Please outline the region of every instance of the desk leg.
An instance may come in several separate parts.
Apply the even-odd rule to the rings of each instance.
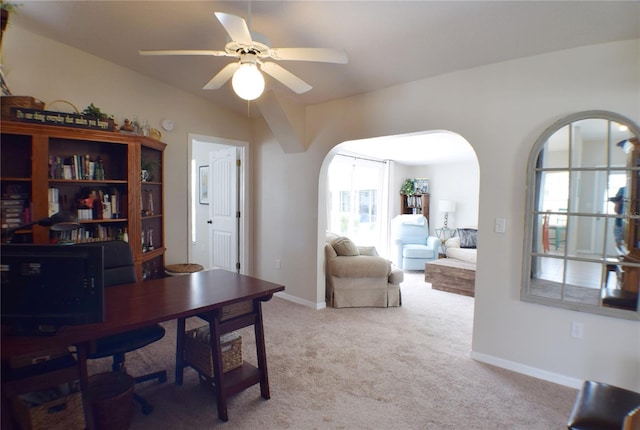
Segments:
[[[184,359],[184,347],[185,325],[185,318],[179,318],[177,321],[176,353],[175,382],[176,385],[182,385],[183,381]]]
[[[266,353],[261,305],[260,301],[256,300],[255,306],[256,312],[256,321],[254,325],[256,343],[256,347],[258,366],[260,374],[260,382],[261,396],[265,399],[270,399],[270,394],[268,378]]]
[[[219,316],[217,312],[209,319],[210,333],[210,344],[212,353],[214,370],[214,374],[213,378],[219,419],[225,422],[228,421],[227,398],[226,391],[224,388],[224,379],[222,355],[220,339]]]
[[[88,397],[89,387],[89,378],[87,366],[87,357],[90,346],[88,342],[77,344],[77,358],[79,369],[81,390],[83,394],[82,397],[86,428],[89,430],[93,430],[95,427],[93,421],[93,416],[90,402]]]

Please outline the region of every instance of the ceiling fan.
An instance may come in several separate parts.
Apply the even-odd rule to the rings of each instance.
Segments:
[[[191,55],[236,57],[239,61],[228,64],[213,77],[203,88],[208,90],[219,89],[231,78],[234,90],[238,96],[246,100],[252,100],[260,96],[264,88],[264,78],[258,69],[274,78],[296,93],[300,94],[309,91],[312,86],[278,64],[267,59],[290,61],[308,61],[347,64],[348,60],[346,52],[340,49],[320,48],[270,48],[268,40],[257,41],[258,36],[253,37],[244,18],[234,15],[215,11],[215,15],[230,37],[231,41],[226,44],[223,50],[139,50],[140,55]]]

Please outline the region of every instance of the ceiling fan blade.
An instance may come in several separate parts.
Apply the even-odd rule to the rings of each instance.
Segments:
[[[212,90],[219,89],[223,85],[232,77],[235,72],[240,66],[240,62],[234,62],[228,64],[209,81],[202,89],[208,90]]]
[[[269,54],[273,59],[278,60],[307,61],[323,62],[345,64],[348,62],[348,57],[345,51],[340,49],[322,48],[273,48],[269,50]]]
[[[312,89],[312,86],[277,64],[272,62],[266,62],[261,64],[261,70],[274,78],[298,94],[306,92]]]
[[[247,45],[252,45],[252,40],[251,35],[246,22],[243,18],[238,16],[220,12],[214,12],[217,18],[225,29],[233,41]]]
[[[228,53],[224,51],[214,50],[139,50],[139,54],[145,56],[184,55],[207,56],[236,56]]]

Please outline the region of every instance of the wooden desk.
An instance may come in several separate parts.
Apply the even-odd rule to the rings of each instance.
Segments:
[[[270,300],[275,292],[284,290],[284,286],[223,270],[213,270],[110,287],[105,290],[105,302],[106,320],[102,323],[63,327],[55,336],[41,337],[1,336],[1,356],[3,360],[9,357],[40,351],[55,347],[76,345],[78,352],[78,365],[82,390],[86,392],[88,387],[87,356],[93,341],[99,338],[174,319],[184,322],[184,318],[202,316],[210,322],[212,351],[216,368],[214,379],[219,418],[224,421],[228,420],[226,401],[228,395],[239,392],[249,386],[260,383],[262,397],[266,399],[270,397],[268,382],[267,366],[262,319],[261,302]],[[255,326],[258,367],[253,369],[243,366],[244,371],[238,372],[228,379],[222,371],[221,349],[219,335],[249,325]],[[253,311],[249,314],[221,322],[222,307],[247,300],[253,300]],[[85,414],[89,429],[94,428],[90,407],[84,395]],[[7,410],[3,408],[3,429],[7,421]],[[3,387],[3,407],[7,396]],[[177,341],[181,343],[180,333]]]

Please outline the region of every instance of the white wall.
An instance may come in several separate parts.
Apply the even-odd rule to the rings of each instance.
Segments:
[[[430,167],[430,177],[434,178],[432,183],[431,204],[431,210],[432,228],[442,228],[444,221],[444,213],[440,211],[439,200],[450,200],[456,202],[456,211],[448,214],[448,228],[458,228],[477,227],[479,214],[479,188],[480,176],[478,162],[466,162],[443,164],[435,164]]]
[[[324,302],[324,276],[320,256],[324,239],[326,156],[335,145],[350,140],[438,129],[450,130],[463,136],[474,147],[479,161],[480,183],[479,208],[479,241],[473,357],[572,385],[587,377],[640,391],[640,323],[520,302],[519,297],[522,262],[526,166],[530,148],[546,127],[567,114],[592,109],[610,110],[640,121],[640,40],[585,47],[462,71],[308,108],[306,112],[306,131],[310,146],[305,153],[285,155],[263,120],[255,120],[250,131],[246,120],[192,96],[89,55],[20,30],[15,24],[4,38],[4,58],[8,81],[15,94],[33,96],[46,100],[66,98],[82,108],[91,102],[118,116],[136,114],[156,126],[161,118],[171,117],[178,126],[162,138],[167,142],[166,195],[168,262],[181,262],[187,255],[186,183],[187,179],[187,132],[249,141],[254,173],[253,275],[284,284],[288,294],[310,304]],[[570,337],[571,321],[583,322],[585,337],[581,341]],[[507,218],[506,234],[492,233],[495,217]],[[274,259],[282,260],[282,269],[275,269]]]
[[[398,191],[406,178],[428,178],[430,182],[430,233],[435,235],[435,229],[442,227],[444,222],[444,213],[440,211],[439,200],[453,200],[456,204],[456,211],[448,215],[448,227],[453,229],[457,228],[474,227],[478,226],[479,194],[479,167],[477,161],[438,163],[422,166],[409,166],[396,164],[396,195],[398,200],[396,213],[400,213]]]
[[[617,112],[637,122],[640,118],[640,75],[639,40],[557,52],[463,71],[308,108],[307,113],[307,133],[311,143],[307,156],[321,162],[323,155],[338,143],[348,140],[444,128],[460,134],[474,147],[479,160],[480,184],[479,207],[479,243],[473,357],[574,386],[579,385],[581,379],[591,378],[635,389],[640,388],[640,330],[638,322],[610,318],[524,303],[519,300],[521,278],[527,158],[536,138],[559,118],[579,111],[601,109]],[[305,265],[308,270],[300,270],[294,282],[308,298],[311,291],[301,286],[309,282],[308,274],[313,272],[305,256],[294,261],[295,266]],[[307,183],[307,193],[316,192],[313,171],[309,179],[309,164],[300,169],[291,164],[291,175]],[[320,250],[324,220],[323,183],[319,182],[320,207],[318,213],[317,250]],[[586,338],[579,340],[570,337],[571,321],[584,323]],[[498,235],[492,231],[496,217],[507,218],[506,233]],[[276,221],[266,213],[259,213],[257,222],[271,225]],[[321,262],[316,264],[318,292],[324,282]],[[291,207],[290,218],[306,215],[306,208]],[[326,171],[326,164],[315,165],[321,179]],[[268,180],[263,187],[278,187],[277,183]],[[266,153],[261,163],[268,164],[273,161]]]

